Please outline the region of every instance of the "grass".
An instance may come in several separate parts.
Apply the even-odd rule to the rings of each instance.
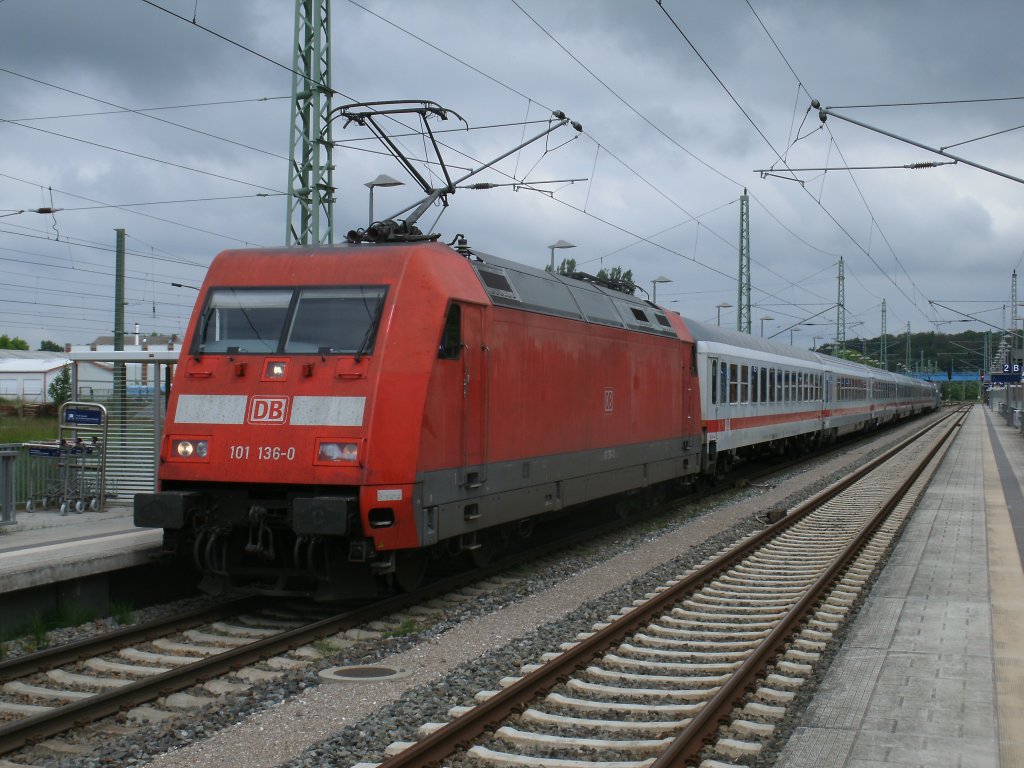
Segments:
[[[403,637],[414,634],[422,630],[423,626],[418,622],[412,619],[406,619],[398,628],[384,633],[382,637],[391,638]]]
[[[47,418],[7,416],[0,416],[0,443],[18,443],[43,440],[53,440],[57,438],[58,427],[55,419]]]
[[[45,614],[37,614],[31,617],[26,628],[25,644],[30,650],[37,651],[49,647],[49,632],[55,629],[82,625],[96,618],[97,614],[94,609],[83,607],[68,603],[60,603],[55,611]]]
[[[27,645],[34,651],[45,649],[49,645],[48,634],[50,628],[48,623],[42,616],[36,615],[30,621],[28,629]]]
[[[322,657],[326,658],[334,655],[341,647],[330,640],[326,639],[319,639],[313,643],[313,647]]]
[[[134,623],[135,619],[134,611],[131,605],[127,603],[112,602],[109,607],[111,617],[115,619],[120,625],[128,625]]]

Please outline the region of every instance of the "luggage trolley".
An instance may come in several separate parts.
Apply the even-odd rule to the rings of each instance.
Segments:
[[[47,461],[50,465],[49,471],[41,472],[38,494],[44,509],[52,499],[58,502],[61,513],[103,510],[106,498],[106,483],[105,470],[108,429],[106,408],[98,403],[70,402],[59,407],[58,441],[25,443],[31,457]]]
[[[102,404],[82,402],[68,402],[61,405],[59,412],[59,440],[67,450],[63,475],[64,489],[60,511],[65,514],[73,509],[78,512],[102,510],[105,506],[106,492],[106,450],[108,434],[107,410]]]

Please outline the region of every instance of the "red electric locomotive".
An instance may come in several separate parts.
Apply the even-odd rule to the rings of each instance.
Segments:
[[[694,343],[680,318],[634,296],[594,281],[575,280],[436,242],[389,242],[315,248],[226,251],[214,260],[200,293],[172,388],[160,456],[159,492],[136,496],[136,524],[165,528],[165,548],[192,556],[211,587],[240,587],[275,592],[313,592],[324,598],[372,593],[384,575],[405,588],[417,583],[431,554],[470,552],[481,556],[506,535],[528,533],[536,516],[691,475],[700,470],[701,422]]]

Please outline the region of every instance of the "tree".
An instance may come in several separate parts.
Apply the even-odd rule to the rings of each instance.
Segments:
[[[577,267],[576,260],[571,258],[564,258],[555,271],[558,275],[569,276],[577,271]]]
[[[65,365],[51,382],[48,388],[48,394],[51,401],[58,407],[71,399],[72,393],[72,386],[70,370],[70,366]]]
[[[38,351],[42,351],[63,352],[65,347],[53,341],[47,340],[43,340],[40,344]]]
[[[30,350],[30,345],[24,340],[18,337],[11,338],[6,334],[0,335],[0,349],[4,349],[28,351]]]
[[[610,282],[619,290],[625,293],[634,294],[636,287],[633,282],[631,269],[624,272],[620,266],[615,266],[607,270],[603,268],[597,272],[597,278]]]

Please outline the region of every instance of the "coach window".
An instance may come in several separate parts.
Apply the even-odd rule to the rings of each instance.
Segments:
[[[729,403],[738,403],[738,368],[737,364],[730,364],[729,369]]]
[[[760,377],[759,366],[751,366],[751,402],[759,402],[759,381]]]
[[[710,391],[712,404],[717,404],[718,400],[718,363],[717,359],[711,359]]]
[[[460,358],[461,346],[461,306],[453,303],[450,307],[445,321],[439,346],[438,359],[454,360]]]
[[[740,397],[741,402],[745,403],[750,401],[749,386],[749,366],[743,364],[740,369],[740,384],[741,388]]]
[[[726,363],[722,362],[720,365],[719,392],[719,399],[722,404],[728,404],[728,399],[727,395],[728,391],[728,375]]]
[[[772,368],[767,371],[768,395],[768,402],[774,403],[776,399],[775,372],[775,368]]]

